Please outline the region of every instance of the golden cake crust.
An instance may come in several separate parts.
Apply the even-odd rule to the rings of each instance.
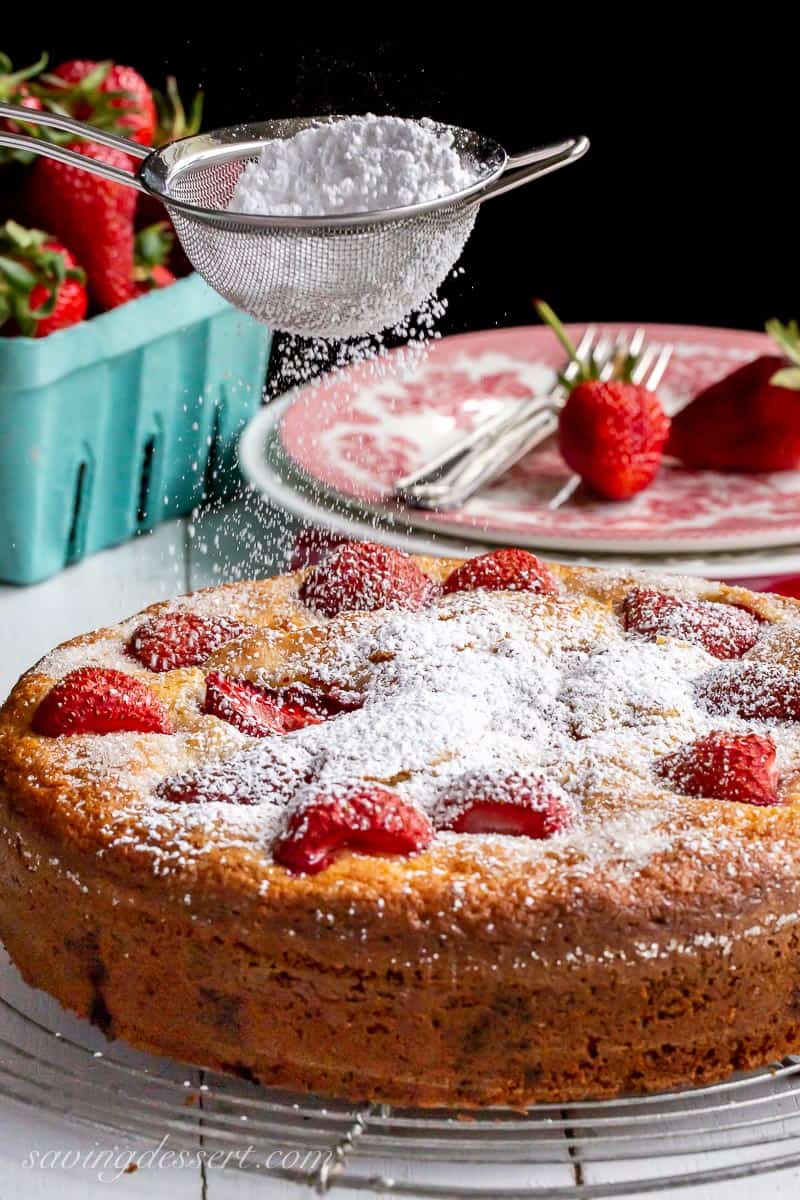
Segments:
[[[0,714],[0,847],[4,885],[0,899],[0,935],[28,981],[137,1046],[284,1086],[397,1103],[516,1106],[710,1080],[800,1049],[797,884],[800,838],[800,736],[792,722],[768,723],[779,748],[783,805],[766,807],[677,796],[651,771],[650,739],[660,753],[686,739],[695,711],[654,711],[650,693],[617,691],[626,669],[613,666],[630,641],[619,624],[619,604],[642,577],[551,565],[559,590],[555,598],[477,593],[439,602],[440,620],[461,622],[468,639],[496,626],[498,645],[530,628],[531,639],[576,665],[563,693],[574,712],[573,745],[547,768],[584,806],[583,828],[543,843],[489,835],[438,835],[427,850],[407,858],[344,854],[318,875],[291,875],[268,853],[278,815],[238,804],[173,806],[153,798],[160,781],[250,751],[256,742],[199,709],[209,668],[273,683],[301,678],[310,661],[361,684],[391,652],[379,649],[387,614],[348,614],[328,622],[307,609],[297,594],[304,572],[265,581],[230,585],[152,607],[124,624],[67,642],[21,678]],[[33,713],[56,679],[84,664],[115,666],[145,680],[169,710],[176,733],[43,738],[29,729]],[[201,667],[153,673],[125,654],[125,644],[145,616],[180,607],[247,621],[256,631],[221,648]],[[713,584],[663,577],[655,586],[749,609],[763,618],[763,633],[746,657],[793,667],[800,658],[800,611],[794,602]],[[400,749],[413,765],[371,776],[391,785],[421,787],[447,757],[424,735]],[[715,661],[698,648],[665,645],[644,651],[637,641],[631,671],[712,669]],[[458,564],[453,560],[417,559],[423,571],[440,581]],[[597,674],[599,645],[613,665],[608,678]],[[401,647],[408,632],[401,618],[392,634]]]

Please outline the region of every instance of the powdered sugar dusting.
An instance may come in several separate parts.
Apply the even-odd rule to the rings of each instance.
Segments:
[[[431,871],[439,871],[452,857],[461,871],[511,870],[541,882],[543,870],[578,890],[600,872],[624,885],[662,859],[704,861],[715,871],[724,845],[729,871],[746,873],[745,845],[730,827],[711,829],[656,771],[659,758],[715,730],[764,733],[775,741],[780,785],[791,790],[800,771],[800,726],[797,722],[708,707],[706,680],[759,663],[760,641],[749,659],[723,665],[701,646],[672,635],[655,640],[624,629],[616,611],[567,581],[555,597],[480,591],[439,597],[427,610],[350,614],[322,623],[279,661],[282,677],[307,680],[359,698],[361,707],[284,735],[252,739],[197,708],[197,681],[177,681],[172,710],[188,713],[176,737],[116,735],[65,739],[60,750],[62,771],[91,785],[92,796],[108,797],[105,829],[112,844],[140,853],[158,874],[168,874],[209,853],[245,849],[265,864],[261,887],[269,890],[270,847],[293,814],[315,799],[368,779],[391,789],[427,813],[435,829]],[[455,834],[442,828],[459,796],[467,798],[475,780],[495,782],[501,803],[511,774],[539,777],[581,812],[576,824],[546,840],[494,835]],[[129,621],[118,641],[114,635],[50,657],[51,669],[115,653],[131,630]],[[274,685],[276,635],[265,629],[263,641],[253,640],[247,678]],[[778,840],[771,849],[777,863],[790,862]],[[181,789],[185,798],[170,800],[163,781]],[[603,585],[593,574],[584,578],[598,596]],[[769,663],[763,669],[772,678],[783,669]],[[232,655],[229,671],[245,669]]]
[[[568,837],[592,861],[603,847],[621,861],[638,862],[642,854],[621,855],[620,846],[648,845],[650,853],[663,846],[670,805],[664,783],[652,770],[659,757],[715,728],[752,728],[735,714],[717,715],[706,710],[696,685],[716,670],[719,661],[698,645],[669,639],[656,643],[625,632],[613,614],[566,596],[552,602],[520,594],[478,592],[441,598],[430,610],[382,612],[331,622],[327,636],[303,646],[303,653],[283,666],[361,697],[362,708],[281,738],[268,738],[193,774],[193,786],[213,797],[223,793],[230,802],[273,805],[276,799],[291,811],[319,795],[367,778],[395,788],[441,822],[443,800],[475,773],[502,783],[510,770],[538,772],[585,806],[584,827]],[[592,814],[599,798],[630,801],[636,815],[618,816],[610,827]],[[785,767],[798,751],[798,736],[793,728],[773,731]],[[549,845],[519,838],[513,852],[529,857],[549,853]],[[639,809],[656,796],[663,799],[645,818]],[[273,667],[270,663],[260,680],[268,685]],[[259,679],[258,662],[250,665]]]

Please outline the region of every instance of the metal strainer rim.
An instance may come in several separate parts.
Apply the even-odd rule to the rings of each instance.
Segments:
[[[141,186],[167,206],[196,221],[250,229],[257,228],[296,232],[348,230],[397,223],[439,211],[454,210],[472,201],[479,201],[481,192],[503,174],[509,160],[508,152],[493,139],[461,127],[435,122],[437,128],[452,132],[463,145],[483,145],[483,157],[475,161],[490,165],[473,184],[435,200],[386,209],[352,213],[302,216],[241,213],[222,208],[212,209],[172,197],[171,184],[183,174],[204,165],[204,157],[212,165],[253,156],[265,142],[281,136],[288,137],[313,125],[346,120],[351,114],[335,115],[277,119],[222,128],[178,140],[150,152],[141,164],[137,174]]]

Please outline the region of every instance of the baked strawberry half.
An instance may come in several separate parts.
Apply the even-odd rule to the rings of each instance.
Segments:
[[[712,732],[706,736],[662,758],[657,765],[657,772],[685,795],[732,801],[764,806],[780,803],[777,788],[776,748],[771,739],[757,734],[736,735],[728,732]]]
[[[206,693],[203,708],[205,713],[219,717],[250,737],[264,737],[274,734],[284,734],[314,724],[318,724],[340,713],[360,708],[360,700],[340,698],[337,692],[326,693],[304,684],[293,684],[279,691],[262,687],[247,680],[231,678],[217,672],[210,672],[206,679]]]
[[[800,720],[800,675],[783,664],[746,660],[733,664],[726,664],[703,676],[696,684],[698,697],[709,712],[719,715],[733,715],[750,719],[772,719],[794,721]]]
[[[293,813],[282,836],[276,842],[273,849],[274,859],[293,873],[316,874],[330,865],[338,851],[347,850],[369,855],[407,855],[425,849],[434,834],[427,816],[396,793],[379,785],[365,784],[330,796],[321,795]]]
[[[653,641],[660,637],[668,637],[700,645],[714,656],[721,659],[738,658],[748,651],[759,638],[762,621],[748,609],[712,601],[691,599],[657,591],[651,588],[641,587],[633,590],[625,597],[622,607],[622,619],[625,629],[642,635]]]
[[[512,774],[495,778],[479,775],[460,780],[452,794],[444,798],[444,817],[440,827],[459,833],[521,836],[539,840],[548,838],[570,827],[578,818],[578,808],[574,800],[555,785],[536,774]]]
[[[144,666],[158,673],[180,668],[199,665],[224,644],[249,632],[252,627],[240,621],[222,617],[203,617],[191,612],[176,610],[163,613],[147,620],[133,632],[126,651]]]
[[[297,682],[292,683],[273,693],[279,699],[286,710],[296,711],[301,718],[307,718],[313,715],[322,720],[344,713],[358,710],[363,704],[363,696],[334,687],[325,688],[308,683]],[[303,719],[300,723],[309,724],[308,719]]]
[[[257,738],[286,733],[305,724],[317,723],[323,719],[313,714],[304,714],[305,719],[298,721],[293,713],[287,713],[279,702],[266,690],[247,680],[230,678],[213,671],[206,677],[206,693],[203,708],[205,713],[218,717],[249,736]]]
[[[336,548],[307,575],[300,588],[300,597],[308,607],[325,616],[332,617],[346,611],[373,611],[388,608],[417,610],[430,604],[437,594],[437,586],[417,565],[411,557],[390,547],[368,542],[350,542]]]
[[[555,580],[546,565],[533,554],[522,549],[504,548],[468,560],[448,575],[443,586],[444,593],[479,590],[500,590],[523,591],[548,595],[556,592]]]
[[[119,670],[96,667],[84,667],[71,672],[59,681],[43,699],[33,717],[32,728],[36,733],[50,737],[81,734],[105,734],[121,732],[170,733],[172,728],[167,709],[150,688],[140,680]]]

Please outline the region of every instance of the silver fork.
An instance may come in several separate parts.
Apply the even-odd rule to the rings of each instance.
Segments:
[[[558,414],[566,399],[565,391],[558,382],[546,398],[523,402],[498,433],[488,432],[487,440],[461,456],[455,464],[432,482],[403,488],[401,496],[407,503],[426,508],[457,508],[479,489],[504,473],[557,429]],[[662,347],[660,351],[645,349],[643,329],[636,329],[631,337],[619,333],[614,343],[606,336],[596,342],[593,328],[585,333],[578,350],[580,360],[591,364],[595,378],[609,379],[622,357],[637,360],[631,374],[635,382],[646,382],[655,389],[662,377],[671,353],[671,347]],[[579,476],[565,484],[549,504],[556,508],[570,496],[580,482]],[[563,374],[568,378],[578,370],[574,360]]]
[[[550,410],[561,387],[560,379],[556,381],[546,396],[535,396],[522,400],[510,413],[504,410],[482,422],[466,435],[451,444],[421,467],[396,481],[394,491],[395,497],[413,504],[416,497],[428,494],[434,498],[440,486],[444,491],[455,474],[460,463],[472,454],[491,447],[500,438],[511,432],[522,418],[532,417]],[[577,348],[578,358],[590,356],[596,337],[596,328],[590,325],[586,330]],[[577,372],[577,364],[570,361],[561,373],[568,378]]]

